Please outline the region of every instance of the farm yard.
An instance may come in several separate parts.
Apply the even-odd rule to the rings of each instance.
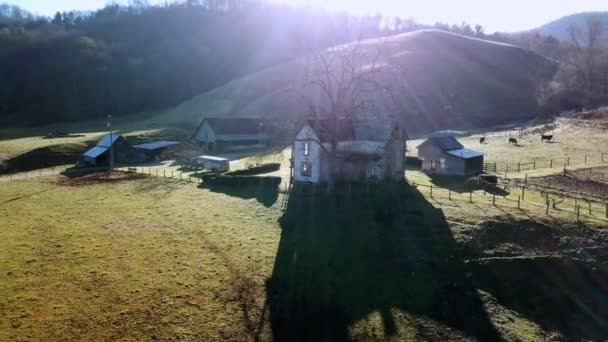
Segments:
[[[594,181],[605,182],[606,167],[600,162],[572,162],[567,171],[568,181],[563,179],[563,166],[509,173],[508,196],[495,196],[482,190],[472,191],[447,179],[435,179],[417,171],[407,170],[408,183],[387,188],[380,186],[340,186],[334,199],[323,196],[323,189],[289,184],[290,148],[281,151],[268,151],[252,156],[232,156],[231,169],[243,169],[255,164],[280,163],[281,169],[258,175],[281,177],[280,185],[209,186],[195,177],[195,171],[182,173],[177,165],[157,163],[114,172],[68,178],[51,169],[0,177],[0,273],[5,280],[0,283],[0,340],[142,340],[362,340],[507,340],[512,341],[580,339],[599,340],[608,338],[608,296],[608,233],[604,206],[565,199],[548,205],[542,186],[548,183],[564,192],[575,190],[599,195],[597,186],[580,187],[579,181],[587,185],[590,170]],[[461,139],[466,147],[478,149],[499,160],[513,162],[597,153],[608,144],[607,136],[587,127],[577,129],[576,134],[557,128],[554,143],[541,143],[538,134],[518,138],[520,147],[503,143],[504,137],[489,137],[482,147],[477,136]],[[591,138],[594,146],[575,139],[578,134]],[[525,194],[518,185],[526,181]]]

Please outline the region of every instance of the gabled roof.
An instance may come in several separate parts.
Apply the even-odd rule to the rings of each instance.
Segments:
[[[469,159],[478,157],[483,156],[483,153],[474,150],[468,149],[459,149],[455,150],[451,150],[446,152],[446,153],[459,158],[465,159]]]
[[[118,134],[111,134],[113,135],[107,134],[97,143],[97,146],[104,147],[109,147],[117,141],[117,140],[122,138],[122,136]]]
[[[157,142],[143,143],[145,144],[134,145],[133,147],[140,149],[147,150],[155,150],[159,149],[180,144],[179,142],[169,141],[155,141]]]
[[[84,153],[84,157],[95,158],[99,157],[101,155],[109,150],[109,147],[104,147],[96,146]]]
[[[352,141],[386,142],[392,138],[393,130],[399,126],[396,121],[388,119],[358,119],[354,120],[344,119],[337,120],[337,142]],[[331,136],[331,119],[317,119],[315,120],[307,120],[306,124],[312,128],[322,143],[330,142]]]
[[[446,151],[463,149],[465,147],[452,136],[438,136],[436,137],[432,137],[428,139],[420,145],[419,144],[418,149],[427,144],[431,144],[435,146],[441,150],[445,152]]]
[[[91,158],[96,158],[102,154],[108,151],[113,144],[120,139],[125,139],[121,135],[117,134],[107,134],[98,142],[96,146],[92,148],[83,154],[83,156]]]
[[[197,133],[205,122],[206,122],[212,127],[216,134],[259,134],[261,126],[266,124],[263,120],[256,118],[204,118],[196,131]]]

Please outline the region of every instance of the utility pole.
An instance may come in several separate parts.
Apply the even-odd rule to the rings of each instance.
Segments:
[[[113,142],[113,137],[111,115],[108,115],[108,120],[107,124],[109,129],[110,139],[110,172],[112,172],[114,165],[114,161]]]
[[[262,123],[260,123],[259,127],[260,127],[259,139],[259,143],[262,147],[263,143],[263,128],[264,124]]]

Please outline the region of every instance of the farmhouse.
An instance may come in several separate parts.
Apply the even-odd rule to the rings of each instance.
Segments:
[[[364,120],[339,120],[336,135],[337,140],[335,176],[336,181],[343,182],[397,181],[404,178],[405,166],[405,144],[406,136],[405,132],[395,120],[371,119]],[[323,183],[329,179],[330,171],[329,161],[331,148],[330,120],[311,120],[306,122],[296,135],[293,144],[293,176],[296,182]]]
[[[204,118],[194,134],[194,138],[206,151],[214,151],[235,146],[242,146],[264,144],[268,141],[269,137],[267,133],[267,125],[261,120],[253,118]]]
[[[470,176],[481,173],[483,169],[483,153],[476,151],[467,149],[452,136],[433,137],[428,139],[418,146],[418,155],[422,162],[422,170],[429,173],[443,175]]]
[[[142,162],[147,160],[148,158],[147,154],[141,150],[135,148],[128,143],[125,138],[117,134],[108,134],[99,141],[96,146],[92,148],[83,154],[83,163],[87,166],[108,166],[110,162],[111,147],[112,149],[115,164],[126,164]]]

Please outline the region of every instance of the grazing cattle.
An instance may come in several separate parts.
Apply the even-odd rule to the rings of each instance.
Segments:
[[[549,142],[552,140],[553,136],[554,135],[543,135],[545,134],[541,135],[541,142],[545,141],[545,140]]]
[[[480,138],[480,144],[485,144],[486,139],[487,138],[484,137]]]
[[[517,145],[518,143],[518,141],[514,138],[509,138],[509,144],[512,144]]]

